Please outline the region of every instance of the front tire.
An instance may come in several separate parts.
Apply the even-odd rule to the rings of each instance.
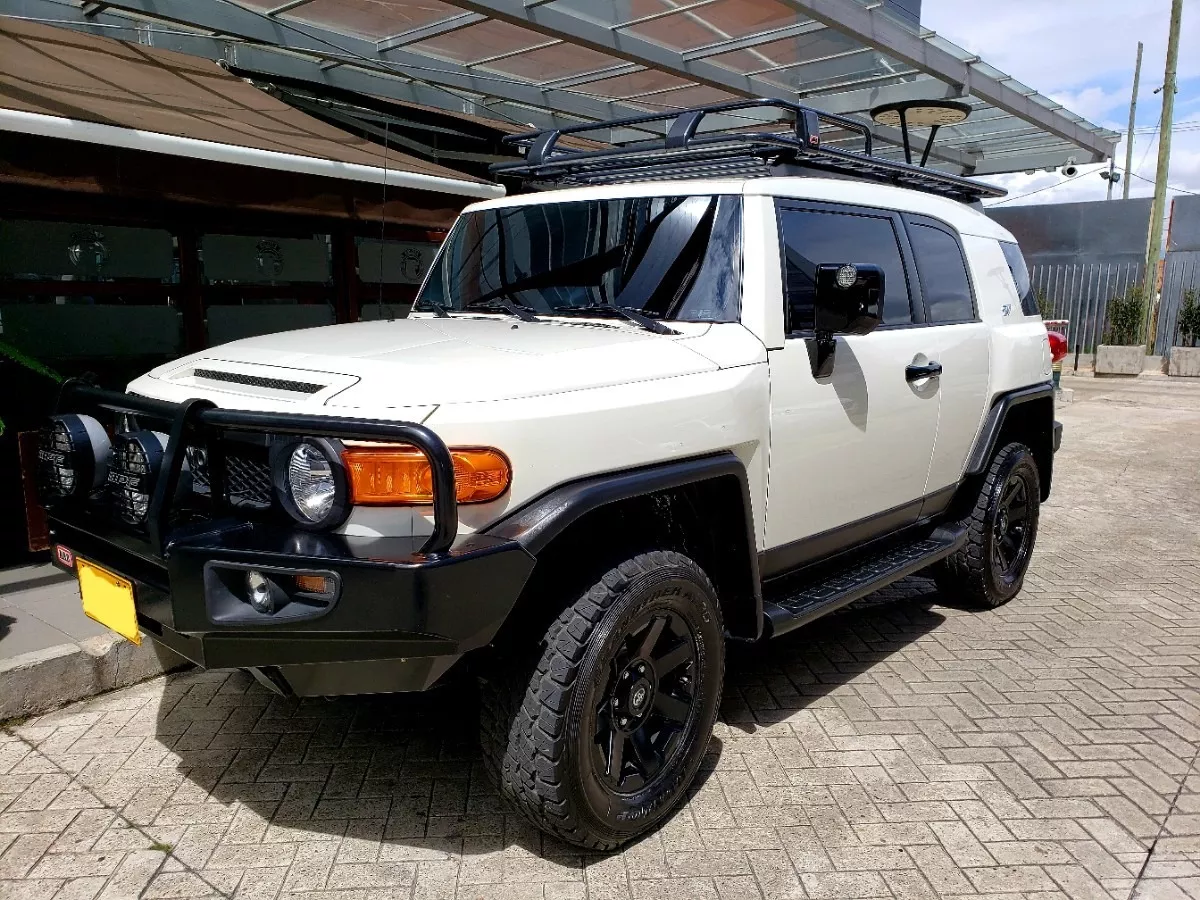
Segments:
[[[964,546],[934,570],[934,577],[940,591],[950,599],[965,599],[969,604],[995,609],[1019,594],[1031,558],[1039,523],[1040,479],[1036,462],[1029,448],[1021,443],[1010,443],[994,455],[972,513],[967,520],[968,538]]]
[[[695,562],[676,552],[658,551],[637,555],[611,569],[560,615],[547,634],[544,649],[530,677],[511,672],[483,681],[483,744],[485,763],[503,795],[537,826],[567,842],[592,849],[611,850],[658,825],[683,799],[707,748],[720,701],[724,671],[724,635],[719,602],[709,579]]]

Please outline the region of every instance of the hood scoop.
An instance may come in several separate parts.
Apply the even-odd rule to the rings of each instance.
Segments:
[[[315,394],[329,386],[325,384],[317,384],[299,381],[203,368],[196,368],[191,371],[191,377],[199,380],[219,382],[238,385],[257,387],[302,394]]]
[[[193,388],[199,391],[281,402],[322,405],[334,395],[358,383],[358,376],[273,365],[248,363],[201,356],[158,376],[175,385]]]

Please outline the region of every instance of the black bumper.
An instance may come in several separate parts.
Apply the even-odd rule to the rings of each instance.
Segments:
[[[104,535],[99,527],[81,528],[78,524],[51,518],[52,541],[132,582],[139,625],[144,633],[202,668],[272,668],[297,695],[322,695],[421,690],[428,687],[464,654],[489,643],[513,607],[534,565],[534,559],[516,542],[480,536],[468,538],[444,555],[432,558],[419,553],[419,540],[399,538],[370,539],[306,533],[264,524],[232,524],[170,544],[162,561],[135,552],[119,535]],[[317,617],[275,624],[215,624],[213,569],[237,572],[249,567],[272,573],[331,573],[340,587],[331,605]]]
[[[71,385],[59,411],[133,415],[157,422],[170,436],[143,529],[116,523],[99,496],[50,503],[51,542],[131,582],[140,630],[197,665],[208,668],[247,667],[302,696],[420,690],[428,687],[465,653],[489,643],[513,607],[534,566],[534,558],[516,541],[480,535],[458,537],[453,466],[448,449],[435,434],[418,424],[216,409],[202,400],[176,405]],[[431,461],[434,480],[434,533],[414,538],[364,538],[302,530],[278,510],[244,513],[227,502],[220,465],[213,467],[208,503],[192,508],[195,498],[180,487],[185,445],[202,444],[219,461],[234,432],[400,442],[418,446]],[[261,613],[250,604],[246,583],[249,569],[264,573],[275,584],[293,586],[274,613]],[[297,576],[320,577],[333,588],[318,597],[301,592]]]

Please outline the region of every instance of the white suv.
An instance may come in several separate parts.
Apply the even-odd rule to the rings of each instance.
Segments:
[[[576,845],[611,849],[659,823],[682,799],[703,757],[721,697],[726,641],[779,636],[904,576],[930,568],[946,595],[985,607],[1006,603],[1022,588],[1061,432],[1054,419],[1048,339],[1014,238],[969,204],[991,188],[866,156],[853,180],[818,177],[640,180],[525,195],[468,207],[452,230],[408,318],[283,333],[227,344],[157,368],[118,394],[72,384],[41,442],[43,484],[59,563],[78,572],[86,611],[136,641],[144,633],[204,667],[245,666],[271,688],[304,696],[422,690],[469,666],[482,679],[484,758],[505,795],[541,827]],[[639,156],[553,154],[552,137],[531,148],[526,172],[541,176],[548,160],[575,174],[598,164],[605,178]],[[830,167],[802,114],[798,158]]]

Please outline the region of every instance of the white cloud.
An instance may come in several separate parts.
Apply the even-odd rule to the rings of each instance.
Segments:
[[[983,58],[987,62],[1094,123],[1125,132],[1137,41],[1146,43],[1138,110],[1138,128],[1155,125],[1161,111],[1161,96],[1152,93],[1163,81],[1170,0],[1130,4],[1124,0],[1095,0],[1091,2],[1047,2],[1043,0],[923,0],[922,24]],[[1050,203],[1105,199],[1107,184],[1098,174],[1105,166],[1088,166],[1081,176],[1069,182],[1057,172],[1000,176],[989,180],[1006,188],[1014,196],[1040,191],[1015,203]],[[1179,71],[1180,90],[1176,98],[1176,123],[1200,116],[1200,0],[1185,0]],[[1200,194],[1200,129],[1173,132],[1170,185]],[[1158,136],[1144,133],[1135,135],[1134,176],[1130,180],[1130,197],[1151,196],[1157,163]],[[1117,168],[1124,167],[1124,141],[1116,149]],[[1113,192],[1120,197],[1121,184]]]

